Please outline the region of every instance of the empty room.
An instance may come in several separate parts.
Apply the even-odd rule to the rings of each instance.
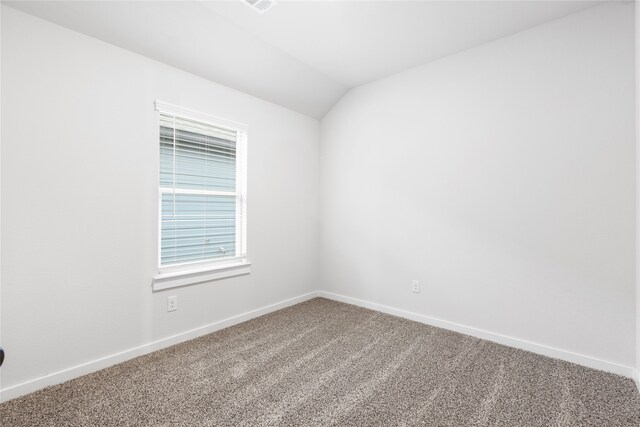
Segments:
[[[640,9],[634,1],[327,1],[235,0],[215,1],[76,1],[0,1],[0,426],[394,426],[615,427],[640,426],[640,265],[638,111]]]

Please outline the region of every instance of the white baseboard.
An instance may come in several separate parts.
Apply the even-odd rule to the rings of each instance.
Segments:
[[[616,363],[529,341],[504,335],[465,325],[379,304],[351,297],[324,291],[318,291],[318,296],[337,301],[346,303],[408,319],[433,326],[439,327],[505,345],[581,365],[587,367],[612,373],[635,379],[638,386],[640,380],[637,376],[635,368]]]
[[[125,351],[110,355],[37,378],[0,390],[0,403],[4,402],[49,386],[61,383],[149,353],[229,327],[268,313],[306,301],[317,296],[317,292],[311,292],[306,294],[279,302],[234,316],[178,334],[136,347]]]
[[[324,291],[315,291],[234,316],[137,347],[78,365],[0,390],[0,402],[4,402],[49,386],[67,381],[149,353],[235,325],[259,316],[318,297],[322,297],[405,318],[422,323],[446,329],[520,349],[574,363],[591,368],[606,371],[634,379],[640,392],[640,372],[631,367],[552,347],[436,318],[355,298]]]

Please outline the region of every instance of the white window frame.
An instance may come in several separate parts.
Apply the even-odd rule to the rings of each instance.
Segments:
[[[152,286],[155,291],[241,275],[250,274],[251,266],[247,256],[247,241],[246,236],[247,212],[246,181],[247,171],[246,167],[247,157],[247,125],[215,117],[161,101],[155,101],[155,110],[161,113],[201,122],[217,127],[236,132],[237,136],[236,145],[236,192],[198,190],[180,190],[180,194],[203,194],[236,196],[236,252],[237,256],[212,260],[188,262],[163,266],[161,262],[161,247],[162,195],[168,193],[174,194],[174,188],[163,188],[158,185],[158,205],[157,265],[158,273],[153,277]],[[159,119],[156,124],[159,130]],[[158,169],[160,163],[158,159]]]

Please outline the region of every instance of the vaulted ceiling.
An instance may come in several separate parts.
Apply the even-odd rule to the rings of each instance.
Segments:
[[[281,1],[261,16],[240,0],[226,1],[10,1],[3,3],[15,8],[104,41],[310,116],[321,119],[348,89],[470,48],[582,10],[603,2],[594,1]]]

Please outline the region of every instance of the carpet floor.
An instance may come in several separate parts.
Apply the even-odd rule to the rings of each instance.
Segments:
[[[0,423],[4,426],[396,426],[640,426],[640,397],[632,380],[426,325],[337,302],[316,298],[209,335],[140,357],[95,373],[18,398],[0,405]]]

